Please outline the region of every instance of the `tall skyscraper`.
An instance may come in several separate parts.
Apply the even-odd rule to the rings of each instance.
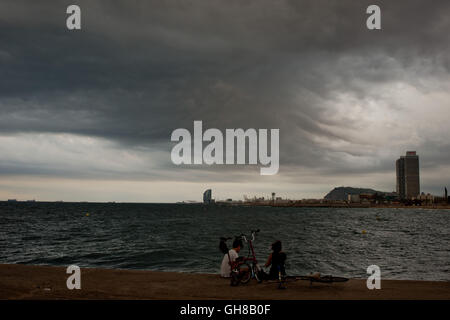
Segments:
[[[402,156],[396,161],[397,183],[397,193],[401,199],[410,199],[416,197],[420,194],[420,187],[419,164],[419,158],[415,151],[407,151],[406,156]]]
[[[212,191],[213,190],[210,189],[206,190],[203,194],[203,203],[206,204],[210,204],[212,201]]]

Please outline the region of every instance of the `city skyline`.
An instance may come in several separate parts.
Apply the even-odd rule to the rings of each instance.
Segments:
[[[397,194],[401,200],[417,198],[420,194],[431,194],[433,193],[420,191],[420,176],[419,159],[416,151],[406,151],[406,156],[400,156],[395,163],[396,184],[393,192]],[[256,199],[263,194],[271,194],[266,199],[274,198],[273,197],[276,193],[272,191],[265,190],[259,193],[251,192],[252,196],[249,196],[241,193],[240,196],[233,198],[219,191],[218,193],[222,198],[217,199],[219,201],[224,201],[227,199],[240,200],[250,198],[252,197]],[[216,199],[212,199],[212,189],[206,189],[203,193],[202,199],[198,200],[198,202],[202,202],[208,204]],[[324,197],[290,197],[285,194],[281,198],[290,200],[313,199],[321,199]],[[197,196],[191,199],[171,199],[168,203],[172,202],[197,201],[197,200]],[[128,202],[155,203],[159,202],[164,203],[163,201],[117,201],[118,202]],[[18,201],[36,201],[36,198],[22,198]],[[339,185],[339,187],[343,187],[364,188],[369,186],[349,186]],[[6,199],[0,199],[0,201],[12,200],[17,201],[17,197],[13,197]],[[67,201],[82,202],[87,201],[87,199],[80,199],[76,200],[65,200]],[[44,199],[43,199],[37,201],[62,201],[64,200]],[[100,202],[116,202],[115,199],[107,199],[109,200],[97,201]],[[389,190],[377,190],[381,192],[392,192]],[[440,193],[439,192],[432,195],[440,197]],[[95,202],[98,200],[90,200],[90,202]],[[334,188],[338,187],[337,185],[332,187]]]

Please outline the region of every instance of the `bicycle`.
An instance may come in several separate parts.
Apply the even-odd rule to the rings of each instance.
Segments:
[[[259,283],[263,280],[257,275],[260,269],[258,265],[254,250],[253,243],[255,239],[255,234],[261,230],[251,230],[251,240],[249,239],[243,233],[239,237],[245,242],[249,244],[249,252],[247,257],[238,257],[235,261],[231,261],[228,248],[225,242],[232,238],[226,238],[224,237],[220,238],[220,243],[219,248],[223,253],[228,255],[228,259],[230,267],[231,286],[236,286],[240,283],[246,284],[253,278],[257,279]]]
[[[245,242],[249,244],[248,254],[239,265],[240,273],[240,282],[244,284],[248,283],[252,278],[256,279],[261,284],[262,280],[259,276],[260,268],[257,261],[253,245],[253,243],[255,240],[255,235],[261,230],[257,229],[251,231],[251,239],[247,239],[247,237],[243,234],[240,236]]]
[[[271,281],[271,282],[275,282],[279,284],[279,288],[284,288],[284,284],[288,282],[292,282],[300,280],[305,280],[310,282],[311,287],[313,282],[329,283],[340,282],[346,282],[350,279],[348,278],[342,277],[329,275],[325,275],[323,276],[319,274],[314,274],[316,275],[298,276],[287,276],[281,277],[279,274],[279,278],[280,279]]]
[[[350,279],[343,277],[328,275],[320,275],[320,273],[317,273],[317,274],[305,276],[301,276],[297,277],[297,280],[303,280],[310,281],[310,286],[314,282],[328,283],[339,282],[346,282]]]

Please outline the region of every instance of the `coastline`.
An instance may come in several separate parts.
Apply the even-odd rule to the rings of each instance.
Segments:
[[[450,205],[433,205],[415,206],[395,205],[373,204],[356,204],[334,203],[319,203],[315,204],[313,203],[309,203],[301,204],[303,203],[281,204],[269,204],[250,203],[246,204],[238,204],[244,206],[255,206],[278,207],[286,207],[293,208],[291,207],[308,208],[362,208],[375,209],[379,208],[388,209],[423,209],[446,210],[450,210]],[[225,204],[220,203],[221,206]]]
[[[205,204],[201,202],[122,202],[75,201],[14,201],[0,200],[0,204],[26,204],[30,205],[39,204],[52,204],[56,203],[61,204],[96,204],[119,205],[127,204],[138,205],[175,205],[198,206],[220,206],[243,207],[286,207],[293,208],[291,207],[308,208],[373,208],[396,209],[423,209],[446,210],[450,210],[450,204],[420,205],[409,205],[395,204],[351,203],[338,202],[336,203],[329,202],[319,203],[303,203],[293,200],[289,203],[275,203],[275,204],[264,202],[251,202],[231,203],[223,201],[218,201],[211,204]]]
[[[260,284],[253,280],[249,284],[236,287],[230,287],[228,279],[223,279],[217,274],[203,274],[133,270],[81,268],[81,290],[69,290],[66,286],[66,281],[69,276],[65,267],[23,265],[15,264],[0,264],[0,300],[10,299],[14,300],[25,299],[37,300],[72,299],[127,299],[180,300],[211,300],[215,299],[226,300],[234,299],[257,300],[386,300],[394,299],[409,300],[450,300],[450,282],[438,281],[382,280],[380,290],[368,290],[366,286],[366,279],[351,279],[347,282],[327,284],[323,283],[314,283],[310,285],[309,281],[298,281],[286,283],[286,290],[277,290],[277,283],[269,282],[264,282]]]

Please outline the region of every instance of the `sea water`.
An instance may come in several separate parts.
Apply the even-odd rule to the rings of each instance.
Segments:
[[[220,236],[237,236],[257,228],[261,230],[254,243],[257,259],[264,264],[270,252],[271,242],[281,240],[287,256],[287,272],[291,275],[302,275],[312,272],[367,279],[366,268],[374,264],[380,266],[382,279],[450,280],[450,210],[400,209],[336,208],[296,208],[221,206],[208,206],[193,204],[72,203],[16,202],[0,202],[0,263],[66,266],[73,264],[83,267],[134,269],[207,273],[218,273],[223,256],[218,247]],[[248,255],[248,243],[239,255]]]

